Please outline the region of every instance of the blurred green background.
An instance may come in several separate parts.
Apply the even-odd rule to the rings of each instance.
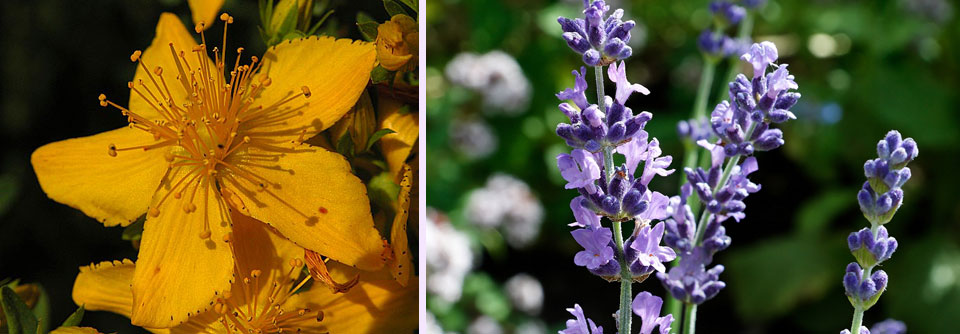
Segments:
[[[887,229],[899,240],[899,250],[883,267],[890,276],[889,288],[877,305],[866,313],[864,324],[869,325],[890,317],[905,321],[910,333],[947,333],[960,327],[960,209],[958,158],[960,154],[960,100],[960,26],[956,17],[958,3],[946,0],[770,0],[756,15],[753,40],[774,40],[780,51],[780,63],[789,63],[803,97],[794,110],[799,118],[783,126],[785,147],[757,155],[761,170],[750,177],[764,188],[747,199],[747,219],[725,224],[734,244],[714,259],[728,268],[721,276],[728,288],[699,308],[698,329],[712,333],[836,333],[850,325],[852,310],[840,285],[845,265],[853,260],[844,241],[849,233],[868,225],[858,209],[856,194],[864,180],[862,163],[876,156],[875,145],[890,128],[917,140],[921,154],[910,166],[914,177],[905,185],[905,203]],[[564,310],[579,302],[588,316],[610,331],[615,328],[609,314],[616,310],[618,288],[573,265],[573,256],[580,248],[569,235],[569,202],[576,192],[564,189],[555,161],[556,154],[569,150],[553,132],[557,122],[566,121],[553,94],[573,84],[570,72],[583,64],[561,39],[557,16],[581,17],[582,0],[496,0],[492,1],[428,0],[427,5],[427,205],[434,209],[433,223],[457,229],[469,237],[473,261],[460,298],[453,302],[429,294],[428,309],[447,331],[477,331],[497,327],[506,333],[528,330],[522,325],[537,317],[541,328],[554,333],[570,315]],[[706,1],[620,1],[608,2],[638,23],[633,33],[634,56],[628,60],[628,78],[651,89],[651,96],[634,96],[627,106],[655,114],[647,129],[680,166],[683,152],[675,130],[676,123],[689,116],[703,63],[695,39],[711,20]],[[525,206],[542,205],[539,233],[531,244],[517,246],[510,242],[513,216],[484,217],[483,213],[516,209],[491,208],[491,196],[474,196],[478,189],[485,195],[505,187],[486,184],[491,175],[509,174],[527,184],[532,197]],[[536,277],[543,286],[542,311],[521,312],[504,282],[521,271]],[[510,67],[497,60],[488,82],[473,82],[485,63],[472,59],[498,49],[514,58],[526,79],[516,79]],[[675,196],[680,173],[654,181],[653,189]],[[723,75],[728,63],[722,62],[713,85],[708,111],[719,101]],[[633,288],[666,294],[655,277]],[[475,53],[467,62],[451,61],[460,53]]]
[[[125,119],[118,111],[101,108],[96,101],[100,92],[125,102],[130,94],[125,84],[133,77],[136,64],[129,62],[129,55],[135,50],[147,47],[153,38],[157,21],[162,12],[175,12],[188,28],[193,26],[186,0],[106,0],[84,1],[44,0],[15,0],[0,2],[0,135],[0,244],[0,278],[20,278],[22,283],[40,283],[49,294],[51,323],[56,326],[77,309],[70,295],[79,267],[106,260],[135,259],[137,252],[129,242],[121,239],[122,228],[107,228],[79,211],[48,199],[39,186],[30,163],[30,155],[37,147],[50,142],[94,134],[127,125]],[[223,8],[237,19],[229,28],[228,43],[235,46],[244,46],[252,54],[261,54],[266,49],[259,33],[258,2],[251,0],[227,0]],[[336,10],[320,30],[328,34],[361,39],[355,23],[358,10],[366,12],[379,22],[389,19],[380,1],[315,1]],[[131,325],[126,317],[106,312],[87,312],[81,325],[94,327],[105,333],[137,333],[146,331]],[[222,30],[210,29],[207,36],[221,36]]]

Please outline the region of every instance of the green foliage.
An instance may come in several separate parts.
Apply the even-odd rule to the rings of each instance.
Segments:
[[[61,325],[61,327],[78,326],[82,320],[84,315],[85,309],[82,304],[78,309],[67,318]]]
[[[367,14],[363,12],[358,12],[356,20],[357,20],[357,25],[359,29],[365,40],[372,42],[376,39],[378,33],[378,29],[379,23]]]
[[[393,133],[397,133],[391,129],[380,129],[373,133],[367,141],[366,145],[365,150],[368,151],[372,148],[372,146],[384,136]]]
[[[126,227],[124,229],[120,237],[124,240],[133,241],[140,240],[143,232],[144,225],[146,218],[145,214]]]
[[[383,172],[372,178],[367,184],[367,190],[369,198],[374,205],[382,209],[388,209],[392,212],[393,203],[398,197],[400,189],[400,186],[393,181],[393,176],[388,172]]]
[[[2,294],[2,305],[6,318],[6,322],[9,334],[36,334],[41,333],[40,325],[36,316],[27,306],[19,296],[8,286],[3,286],[0,290]]]

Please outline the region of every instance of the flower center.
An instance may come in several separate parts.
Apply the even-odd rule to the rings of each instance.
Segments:
[[[227,28],[234,18],[224,12],[220,17],[224,24],[222,47],[213,47],[213,65],[207,59],[207,42],[203,33],[204,22],[197,25],[195,31],[200,34],[202,43],[189,51],[179,50],[173,42],[169,44],[171,56],[176,66],[169,69],[158,66],[151,68],[141,57],[142,52],[137,50],[130,57],[130,61],[139,63],[146,77],[127,84],[132,93],[144,100],[153,110],[130,110],[111,101],[103,94],[98,95],[100,106],[113,106],[128,118],[129,127],[142,130],[153,135],[155,142],[147,145],[120,147],[113,143],[109,144],[107,153],[113,158],[125,151],[167,148],[165,159],[171,168],[185,168],[186,173],[177,173],[169,192],[147,212],[151,216],[158,217],[160,205],[170,197],[183,201],[182,209],[188,213],[195,211],[194,196],[200,191],[219,191],[218,180],[225,177],[237,184],[241,181],[259,191],[265,190],[271,183],[228,158],[239,150],[254,147],[266,153],[288,152],[289,148],[281,146],[282,141],[270,137],[270,132],[255,129],[284,124],[285,120],[300,113],[299,108],[293,108],[288,104],[301,98],[310,98],[311,92],[306,86],[302,86],[300,92],[288,94],[280,101],[261,102],[255,99],[273,82],[265,73],[259,73],[263,62],[253,55],[249,64],[241,66],[240,61],[244,48],[238,48],[235,63],[232,70],[225,72],[225,56]],[[174,97],[170,88],[179,84],[188,94],[183,98]],[[277,156],[259,156],[250,158],[262,162],[276,161]],[[187,60],[192,52],[200,65],[193,69]],[[210,227],[206,225],[200,235],[203,240],[210,237]],[[298,140],[303,143],[305,129]]]
[[[315,311],[305,308],[289,310],[282,307],[285,302],[311,279],[310,274],[301,279],[292,278],[295,273],[300,271],[303,266],[303,260],[295,259],[290,262],[291,269],[283,276],[278,276],[266,285],[261,286],[260,278],[263,273],[259,270],[252,270],[249,275],[242,280],[243,291],[229,291],[224,293],[223,297],[217,299],[214,309],[220,316],[218,320],[229,333],[300,333],[311,330],[299,327],[307,320],[323,321],[324,313],[321,309]],[[269,290],[260,290],[268,286]]]

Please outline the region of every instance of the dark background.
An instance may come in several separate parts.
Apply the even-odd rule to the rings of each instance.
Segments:
[[[841,285],[845,265],[853,260],[844,241],[850,232],[868,226],[857,205],[856,194],[864,180],[862,163],[876,156],[875,144],[892,128],[918,141],[920,156],[910,165],[914,177],[906,184],[904,205],[887,228],[900,241],[896,255],[882,266],[891,279],[887,291],[865,317],[865,326],[892,317],[906,322],[910,333],[954,333],[960,324],[960,204],[957,158],[960,154],[958,48],[960,37],[956,2],[935,0],[900,1],[772,0],[761,10],[753,32],[754,40],[773,39],[780,49],[780,63],[789,63],[803,97],[794,110],[799,119],[782,126],[787,144],[776,151],[757,153],[760,170],[750,178],[764,187],[747,199],[746,220],[724,224],[734,243],[714,259],[727,267],[721,277],[728,287],[698,309],[698,330],[711,333],[836,333],[850,325],[852,310]],[[570,316],[564,309],[579,303],[589,316],[609,331],[616,328],[608,315],[616,309],[619,285],[605,282],[572,263],[573,255],[580,250],[564,224],[573,220],[568,205],[575,192],[564,188],[553,158],[568,149],[553,132],[557,122],[565,120],[553,94],[573,84],[570,72],[583,64],[561,39],[556,16],[578,17],[582,1],[483,1],[427,0],[427,93],[428,205],[446,214],[458,229],[481,236],[462,214],[468,192],[481,187],[494,172],[505,172],[529,183],[547,212],[538,242],[526,250],[492,251],[478,241],[473,246],[479,264],[469,276],[501,283],[520,271],[536,276],[544,286],[544,308],[540,316],[553,332]],[[642,39],[628,62],[628,78],[651,89],[651,96],[634,95],[627,106],[655,114],[646,130],[660,139],[665,153],[675,156],[673,168],[682,165],[682,149],[675,131],[676,122],[689,117],[702,63],[695,38],[710,20],[706,1],[623,1],[611,2],[614,8],[625,7],[627,18],[638,21],[632,37]],[[448,61],[461,51],[484,53],[499,49],[515,56],[534,89],[529,109],[519,116],[486,114],[479,95],[448,83],[443,71]],[[492,155],[475,161],[449,146],[451,121],[474,116],[489,124],[500,143]],[[461,330],[485,310],[476,294],[469,292],[449,310],[428,296],[428,307],[448,330]],[[670,196],[676,195],[679,173],[655,180],[651,187]],[[823,36],[811,38],[823,33],[837,45],[831,54],[818,58],[811,50]],[[720,63],[708,105],[708,112],[719,100],[717,92],[727,65]],[[633,288],[665,296],[660,282],[653,278]],[[509,330],[521,316],[515,312],[499,321]],[[593,91],[592,69],[587,78]]]
[[[175,12],[192,32],[193,25],[186,0],[129,0],[95,1],[16,0],[0,2],[0,140],[0,268],[0,278],[20,278],[22,283],[40,283],[48,292],[51,305],[50,322],[54,328],[76,309],[71,297],[72,286],[79,267],[95,262],[126,258],[135,259],[137,252],[128,241],[121,240],[122,227],[107,228],[76,210],[48,199],[39,186],[30,164],[30,153],[39,146],[55,141],[94,134],[126,125],[125,119],[114,109],[101,108],[96,101],[100,93],[115,97],[115,101],[126,101],[129,95],[126,84],[133,76],[136,65],[128,60],[134,50],[142,50],[152,42],[157,21],[162,12]],[[257,28],[260,24],[257,0],[227,0],[223,9],[236,18],[228,31],[228,45],[244,46],[252,54],[261,54],[265,48]],[[336,1],[330,3],[336,11],[322,28],[338,36],[360,38],[354,22],[357,12],[363,10],[379,22],[389,19],[378,1]],[[144,332],[130,325],[125,317],[105,312],[87,312],[82,325],[96,328],[103,332]],[[220,39],[222,28],[209,29],[206,36]]]

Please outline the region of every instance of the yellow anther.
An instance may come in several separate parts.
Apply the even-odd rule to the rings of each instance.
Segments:
[[[250,276],[254,278],[255,278],[259,277],[262,273],[261,270],[257,269],[253,270],[252,269]]]
[[[230,243],[232,240],[232,232],[229,232],[222,237],[222,240],[227,243]],[[225,298],[229,299],[228,294],[225,294]]]
[[[307,86],[303,86],[302,85],[301,90],[304,96],[308,98],[311,96],[311,92],[309,88]]]
[[[199,235],[201,239],[208,239],[211,235],[212,234],[210,230],[203,230]]]
[[[202,21],[196,24],[194,29],[196,33],[201,33],[204,29],[205,23]]]
[[[112,157],[116,157],[117,155],[117,150],[115,144],[110,143],[108,147],[108,155],[110,155]]]
[[[138,61],[142,53],[140,50],[137,50],[133,52],[130,57],[131,62],[135,62]]]
[[[128,89],[133,89],[135,86],[134,82],[130,81],[129,81],[127,85]]]
[[[242,47],[238,47],[237,49],[237,53],[239,54],[243,52],[244,50],[244,48]]]
[[[154,73],[158,76],[162,74],[163,70],[162,67],[158,66],[156,68],[155,66]]]
[[[317,321],[320,322],[324,319],[324,313],[321,309],[321,311],[318,311],[318,314],[316,318]]]
[[[245,143],[249,143],[251,140],[252,139],[248,136],[244,136],[243,138],[243,142]]]
[[[164,157],[165,161],[170,162],[172,162],[174,159],[175,158],[173,154],[169,152],[166,152],[164,155]]]
[[[225,22],[229,20],[230,16],[226,13],[222,13],[220,16],[220,20],[225,21]]]
[[[190,213],[195,211],[196,209],[196,205],[192,203],[188,203],[183,206],[183,209],[185,213]]]
[[[156,208],[151,208],[148,210],[148,214],[152,217],[158,217],[160,213],[158,209]]]

